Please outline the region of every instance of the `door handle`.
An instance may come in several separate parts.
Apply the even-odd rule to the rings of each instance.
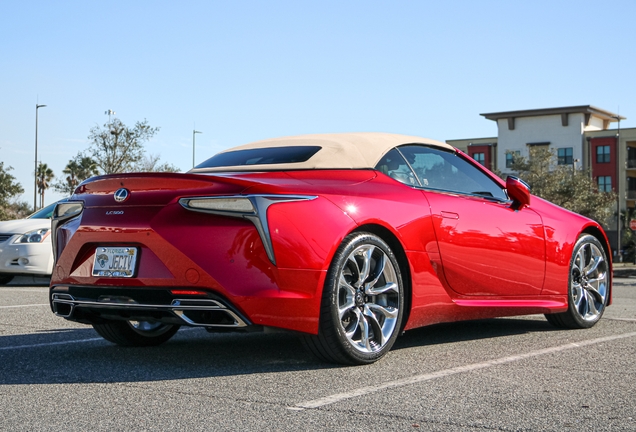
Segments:
[[[459,214],[453,212],[441,211],[440,213],[442,217],[452,219],[459,219]]]

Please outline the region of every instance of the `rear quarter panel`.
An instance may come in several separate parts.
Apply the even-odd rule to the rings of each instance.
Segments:
[[[268,217],[275,242],[274,246],[279,266],[299,267],[308,263],[319,267],[326,273],[337,249],[348,234],[355,230],[378,232],[387,240],[393,238],[391,246],[404,263],[403,276],[408,286],[412,288],[407,301],[410,313],[406,329],[446,320],[451,316],[457,316],[456,307],[440,281],[441,263],[433,228],[428,201],[421,191],[404,185],[384,175],[371,172],[373,178],[353,184],[324,178],[324,174],[313,172],[290,173],[308,184],[290,191],[296,194],[319,194],[320,198],[312,202],[307,201],[270,206]],[[253,188],[248,192],[271,193],[271,189],[264,190]],[[330,201],[331,208],[322,204]],[[306,260],[307,253],[312,260]],[[322,292],[322,285],[317,289]]]

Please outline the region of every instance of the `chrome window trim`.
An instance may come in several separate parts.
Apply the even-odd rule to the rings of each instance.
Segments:
[[[419,178],[419,177],[412,166],[402,152],[399,147],[395,147],[395,149],[400,155],[410,170],[417,183],[416,185],[406,185],[408,186],[417,187],[421,187],[423,186]]]

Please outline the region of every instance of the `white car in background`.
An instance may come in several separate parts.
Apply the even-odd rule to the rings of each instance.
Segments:
[[[51,215],[57,203],[53,203],[36,212],[24,219],[4,221],[0,221],[0,286],[9,283],[15,276],[22,275],[40,276],[47,277],[52,274],[53,262],[53,256],[51,238]]]

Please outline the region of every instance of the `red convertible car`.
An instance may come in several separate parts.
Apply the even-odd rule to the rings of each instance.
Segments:
[[[419,137],[379,133],[309,135],[266,140],[223,151],[186,173],[142,173],[98,176],[81,183],[69,201],[57,205],[52,227],[55,263],[50,290],[52,312],[69,320],[89,324],[108,341],[127,346],[157,345],[170,339],[182,325],[203,327],[211,331],[249,330],[273,327],[298,332],[309,351],[326,361],[349,364],[372,363],[386,354],[402,331],[441,322],[541,313],[555,326],[569,328],[593,327],[611,301],[611,265],[607,238],[599,224],[531,195],[525,182],[511,176],[504,182],[460,151],[444,143]]]

